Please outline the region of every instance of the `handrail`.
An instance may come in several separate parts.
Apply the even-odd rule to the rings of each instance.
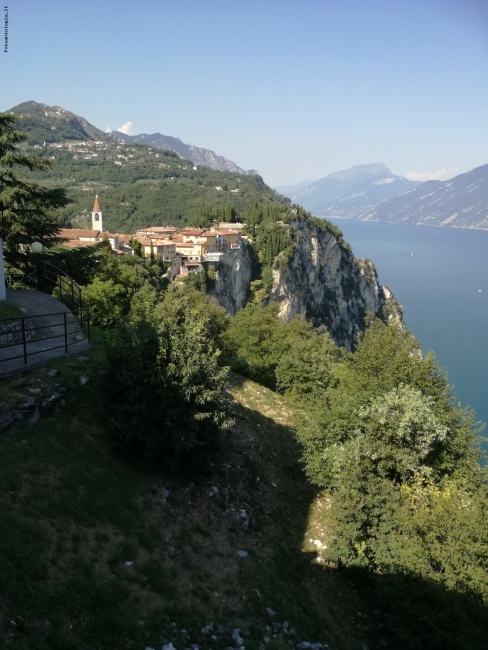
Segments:
[[[44,259],[40,259],[37,254],[34,259],[25,255],[15,258],[12,271],[5,271],[6,286],[9,286],[19,280],[30,288],[34,288],[57,298],[71,309],[77,309],[83,307],[82,292],[81,286],[63,270],[51,262]]]
[[[20,328],[0,335],[17,333],[19,336],[18,340],[0,345],[0,369],[3,362],[24,358],[24,365],[28,364],[29,357],[54,350],[63,349],[68,355],[70,346],[80,343],[85,338],[89,344],[91,339],[89,306],[71,311],[62,311],[45,314],[26,316],[15,318],[0,319],[0,329],[3,324],[20,323]],[[60,316],[59,322],[54,321],[47,325],[35,325],[35,319],[44,318],[50,318]],[[11,348],[17,348],[18,354],[5,357],[3,351]],[[37,334],[44,329],[51,329],[47,336]],[[48,341],[52,341],[58,345],[38,345]],[[33,331],[36,335],[31,339],[27,338]],[[71,315],[75,317],[71,320],[67,317]]]
[[[23,359],[24,366],[28,366],[28,359],[34,355],[53,350],[63,349],[67,355],[71,346],[80,342],[80,338],[91,341],[89,305],[83,303],[82,288],[63,270],[51,262],[37,256],[33,258],[24,254],[14,260],[11,269],[5,272],[6,285],[10,286],[17,282],[30,289],[37,289],[58,299],[70,310],[26,316],[19,319],[0,319],[0,326],[4,323],[20,322],[20,328],[3,334],[12,334],[16,341],[0,344],[0,369],[3,362]],[[16,346],[19,353],[5,358],[3,351]],[[54,318],[54,322],[46,325],[38,322],[40,318]],[[50,330],[44,334],[40,330]],[[26,328],[26,321],[30,322]],[[57,323],[56,316],[60,317]]]

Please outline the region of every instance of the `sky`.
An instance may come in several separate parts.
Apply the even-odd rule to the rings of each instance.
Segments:
[[[8,52],[0,51],[0,111],[29,100],[60,106],[82,116],[102,130],[121,128],[132,134],[157,132],[179,138],[184,142],[213,150],[246,169],[257,169],[267,183],[275,187],[313,180],[358,164],[384,162],[395,173],[415,180],[446,179],[488,162],[488,0],[204,0],[83,0],[4,0],[8,8]]]

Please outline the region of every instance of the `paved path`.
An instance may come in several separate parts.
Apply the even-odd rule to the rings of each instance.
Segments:
[[[7,347],[0,347],[0,378],[19,373],[46,362],[53,358],[61,356],[66,354],[66,342],[68,343],[68,354],[78,353],[89,345],[88,341],[83,333],[77,320],[68,308],[55,298],[42,292],[36,291],[7,289],[7,300],[21,308],[31,320],[34,328],[34,336],[32,340],[26,343],[27,355],[27,364],[25,364],[23,344],[14,345]],[[64,327],[66,314],[67,342]]]

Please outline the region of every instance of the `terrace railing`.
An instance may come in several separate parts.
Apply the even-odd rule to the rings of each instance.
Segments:
[[[83,342],[90,342],[90,316],[88,307],[83,307],[78,309],[69,311],[61,311],[0,320],[0,373],[8,362],[16,366],[23,363],[25,365],[42,358],[50,358],[57,355],[56,351],[62,351],[67,354]]]
[[[76,344],[90,342],[90,313],[88,304],[84,304],[82,289],[67,273],[51,262],[44,259],[34,258],[26,255],[15,259],[4,272],[7,287],[41,291],[54,297],[64,304],[67,309],[63,310],[54,308],[52,313],[36,314],[18,318],[0,320],[0,372],[6,364],[4,362],[29,364],[35,355],[40,355],[36,358],[56,356],[56,351],[70,352]]]

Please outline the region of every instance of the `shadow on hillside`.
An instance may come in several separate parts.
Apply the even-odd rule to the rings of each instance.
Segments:
[[[450,591],[439,584],[411,575],[389,575],[369,577],[366,581],[367,588],[372,595],[385,625],[382,636],[386,642],[386,647],[404,648],[408,650],[426,649],[439,650],[486,650],[488,634],[488,608],[481,603],[479,598],[474,592],[458,593]]]
[[[327,643],[332,648],[382,648],[475,650],[488,648],[488,611],[473,593],[453,593],[438,585],[411,575],[374,576],[358,570],[332,568],[317,563],[317,553],[303,551],[303,544],[310,530],[309,512],[319,493],[307,480],[300,462],[300,451],[292,430],[249,408],[239,406],[236,411],[235,452],[240,455],[250,486],[251,500],[255,505],[257,529],[249,534],[249,542],[254,541],[258,566],[243,565],[241,580],[253,594],[248,605],[261,610],[267,606],[277,611],[279,621],[288,620],[309,636],[308,641]],[[273,549],[264,562],[259,558],[264,549]]]
[[[300,635],[299,641],[306,640],[331,644],[330,648],[360,648],[360,642],[369,638],[356,626],[364,624],[362,620],[356,621],[358,610],[363,611],[365,606],[361,596],[354,592],[356,586],[346,574],[339,576],[337,571],[316,565],[316,553],[304,552],[303,545],[309,525],[309,510],[318,490],[307,481],[299,459],[299,450],[292,429],[258,412],[250,405],[236,405],[236,423],[228,437],[229,447],[228,452],[232,465],[237,459],[243,472],[256,527],[245,535],[241,535],[241,546],[250,552],[253,562],[242,563],[239,578],[247,599],[246,611],[254,617],[259,616],[269,607],[277,612],[276,622],[288,621]]]

